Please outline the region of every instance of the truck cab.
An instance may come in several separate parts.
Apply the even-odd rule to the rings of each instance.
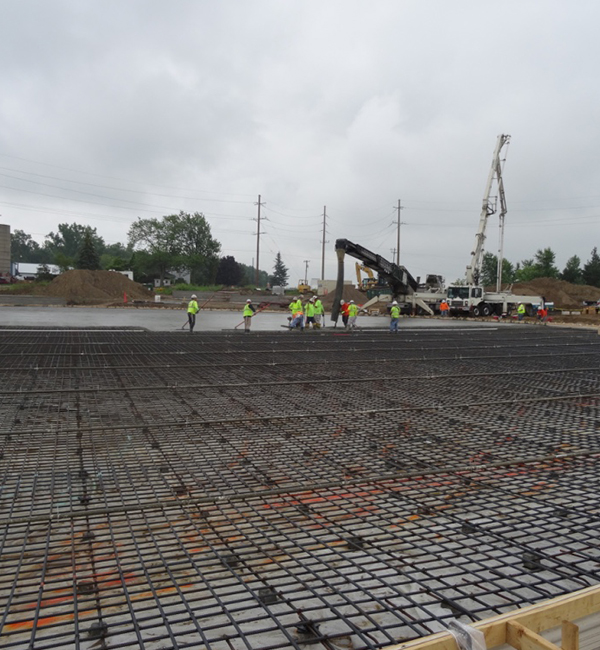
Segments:
[[[448,302],[451,313],[468,314],[472,312],[476,316],[489,316],[493,311],[491,307],[483,301],[483,287],[472,285],[450,285],[447,290]]]

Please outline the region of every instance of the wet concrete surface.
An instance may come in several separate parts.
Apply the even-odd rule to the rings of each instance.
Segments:
[[[153,331],[188,331],[186,310],[179,310],[148,308],[128,308],[124,309],[71,307],[0,307],[0,327],[69,327],[84,328],[89,327],[142,328]],[[237,326],[237,331],[243,332],[243,320],[239,311],[215,310],[204,310],[198,316],[194,333],[205,331],[233,330]],[[400,329],[427,328],[484,327],[498,327],[497,323],[485,322],[475,320],[405,317],[400,320]],[[253,318],[252,331],[271,331],[280,329],[283,333],[287,324],[287,314],[262,312]],[[357,325],[359,329],[387,329],[389,325],[389,318],[384,316],[359,316]],[[333,328],[333,324],[328,314],[326,320],[326,329]],[[336,329],[343,329],[341,319]]]

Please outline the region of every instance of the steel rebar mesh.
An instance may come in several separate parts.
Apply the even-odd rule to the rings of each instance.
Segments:
[[[266,333],[248,336],[101,331],[0,332],[0,480],[0,591],[2,648],[301,648],[378,648],[440,630],[453,615],[467,622],[598,582],[600,382],[598,337],[591,332],[505,326],[496,330],[413,332],[393,337],[367,331],[356,335]]]

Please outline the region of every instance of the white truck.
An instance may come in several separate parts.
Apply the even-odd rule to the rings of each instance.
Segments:
[[[510,292],[486,292],[481,286],[467,285],[451,285],[447,291],[448,302],[452,315],[470,315],[477,317],[496,315],[500,316],[507,315],[516,310],[520,303],[525,305],[527,315],[534,315],[535,311],[543,302],[543,298],[539,296],[527,295],[517,295]]]

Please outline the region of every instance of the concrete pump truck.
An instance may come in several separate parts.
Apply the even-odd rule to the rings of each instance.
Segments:
[[[499,316],[507,315],[521,303],[525,305],[528,314],[532,314],[535,308],[542,304],[543,299],[539,296],[516,295],[509,291],[501,291],[503,252],[504,220],[507,210],[502,173],[501,149],[510,142],[510,135],[499,135],[497,141],[485,189],[481,213],[470,263],[466,268],[465,284],[448,286],[447,293],[450,312],[456,315],[489,316],[495,314]],[[487,226],[490,216],[496,213],[498,198],[500,203],[499,221],[500,239],[498,259],[496,291],[490,292],[480,285],[480,280]],[[491,200],[491,191],[495,180],[497,185],[498,197]]]

